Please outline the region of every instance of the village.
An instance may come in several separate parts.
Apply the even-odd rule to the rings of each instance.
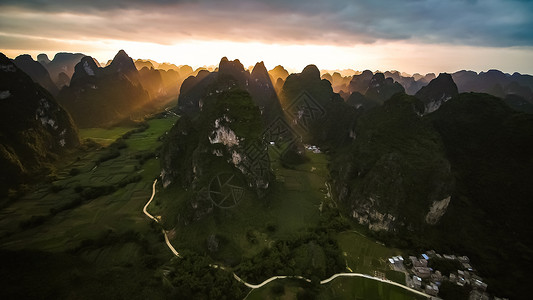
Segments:
[[[390,265],[393,270],[405,273],[406,277],[406,286],[425,293],[433,297],[430,299],[439,299],[439,288],[445,281],[470,289],[469,300],[487,300],[491,299],[498,300],[507,300],[507,298],[500,298],[492,296],[486,292],[488,286],[478,274],[471,264],[470,259],[466,256],[460,256],[444,254],[442,255],[437,253],[433,250],[429,250],[422,254],[418,257],[410,256],[406,259],[401,256],[396,256],[388,258]],[[430,264],[430,260],[443,263],[449,266],[457,266],[457,270],[448,270],[449,274],[442,274],[445,272],[429,267],[436,264]]]

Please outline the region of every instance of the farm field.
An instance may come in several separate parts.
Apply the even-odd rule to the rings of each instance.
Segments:
[[[79,135],[81,140],[87,139],[91,139],[100,144],[104,146],[107,146],[114,142],[117,139],[130,130],[135,128],[131,126],[129,127],[123,127],[101,128],[93,128],[79,129]]]
[[[408,291],[396,286],[365,278],[357,277],[339,277],[323,287],[317,299],[360,299],[371,300],[388,299],[395,300],[428,299],[425,297]]]
[[[62,251],[76,247],[82,240],[95,238],[105,231],[123,232],[128,230],[145,231],[148,223],[141,211],[146,199],[151,195],[151,183],[159,174],[159,161],[152,157],[141,163],[136,155],[145,151],[150,146],[152,150],[157,147],[159,137],[175,123],[175,116],[162,119],[155,119],[148,121],[150,127],[141,133],[132,134],[126,141],[128,146],[120,151],[117,157],[98,163],[97,162],[110,148],[105,148],[83,154],[68,167],[58,171],[57,180],[49,184],[44,182],[23,198],[0,211],[0,224],[2,240],[2,248],[13,249],[24,249],[29,248],[50,251]],[[28,221],[32,216],[45,218],[53,213],[54,218],[48,218],[43,225],[20,231],[21,222]],[[114,187],[113,192],[105,189],[109,187]],[[81,203],[74,202],[81,198]],[[96,195],[89,195],[92,191]]]
[[[268,284],[260,288],[252,290],[245,299],[249,300],[270,299],[298,299],[302,297],[314,295],[314,299],[326,300],[327,299],[356,299],[375,300],[388,299],[397,300],[428,299],[425,297],[414,293],[393,285],[365,278],[357,277],[339,277],[329,283],[322,285],[313,285],[294,279],[279,279]]]
[[[347,231],[338,234],[337,239],[339,246],[345,257],[347,266],[353,273],[361,273],[376,276],[375,271],[385,273],[390,270],[389,263],[387,259],[393,256],[397,256],[402,254],[401,250],[387,247],[376,242],[355,231]],[[405,280],[402,281],[401,284],[405,284]],[[393,275],[397,280],[397,276]]]
[[[147,270],[142,267],[155,261],[168,260],[172,255],[166,247],[159,231],[141,211],[151,193],[151,185],[160,172],[157,151],[166,132],[176,121],[177,117],[168,116],[147,121],[148,126],[140,130],[136,128],[88,130],[94,142],[100,138],[114,140],[99,147],[78,153],[58,169],[51,183],[42,182],[20,200],[0,210],[0,252],[29,251],[28,258],[21,254],[22,259],[32,261],[43,255],[49,260],[63,259],[70,262],[50,278],[58,281],[62,272],[71,272],[72,268],[88,268],[87,274],[100,274],[108,271],[108,265],[116,266],[118,274],[137,268],[140,275]],[[272,170],[276,179],[271,192],[261,199],[247,191],[238,205],[228,209],[214,209],[212,215],[186,226],[176,226],[181,215],[164,213],[180,211],[188,201],[187,192],[176,185],[165,190],[158,183],[156,196],[148,209],[153,215],[161,217],[175,248],[196,251],[205,255],[205,246],[210,236],[215,234],[219,242],[219,252],[210,254],[216,262],[226,265],[238,265],[242,260],[251,259],[280,240],[297,239],[307,235],[309,230],[320,223],[323,206],[336,207],[328,192],[328,156],[322,153],[307,153],[309,161],[293,168],[283,168],[275,153],[271,151]],[[402,283],[401,274],[392,274],[386,263],[387,257],[400,254],[398,249],[389,249],[353,231],[347,231],[332,235],[343,253],[348,269],[374,276],[375,271],[386,273],[389,279]],[[401,299],[403,291],[363,284],[364,290],[345,289],[348,281],[357,279],[335,279],[329,284],[320,287],[320,294],[325,297],[356,296],[392,296]],[[308,288],[306,283],[296,280],[278,280],[250,293],[246,299],[293,299]],[[34,266],[44,269],[47,261]],[[88,284],[96,286],[102,284],[97,281]]]

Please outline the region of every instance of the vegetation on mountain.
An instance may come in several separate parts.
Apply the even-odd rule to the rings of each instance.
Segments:
[[[132,114],[139,110],[150,102],[150,96],[140,82],[140,76],[131,59],[122,51],[116,55],[113,63],[104,68],[99,67],[91,57],[85,57],[77,64],[69,86],[62,89],[58,97],[59,103],[68,110],[76,124],[81,128],[98,127],[113,125],[123,120],[132,118]]]
[[[47,164],[58,159],[61,155],[78,146],[79,142],[77,129],[69,115],[55,100],[50,93],[38,84],[34,83],[30,77],[22,71],[10,60],[0,53],[0,91],[1,95],[0,104],[0,197],[7,196],[8,189],[29,181],[47,166]]]

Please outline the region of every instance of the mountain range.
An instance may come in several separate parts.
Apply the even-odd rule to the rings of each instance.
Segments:
[[[61,107],[50,93],[19,68],[17,63],[0,54],[0,143],[0,196],[6,196],[9,189],[16,188],[20,184],[30,181],[32,177],[42,172],[48,163],[55,161],[63,154],[79,145],[79,141],[77,129],[68,113]],[[23,57],[18,60],[20,64],[27,58]]]
[[[290,73],[280,65],[269,71],[262,61],[247,70],[239,60],[221,59],[218,67],[196,69],[148,60],[134,60],[122,50],[103,68],[93,57],[77,54],[59,54],[51,61],[41,54],[36,62],[28,55],[22,55],[12,60],[0,55],[1,157],[2,197],[40,173],[46,173],[46,164],[79,145],[77,128],[107,127],[128,120],[137,120],[166,108],[181,117],[165,136],[160,155],[161,178],[166,189],[177,186],[186,190],[188,202],[172,213],[181,225],[202,221],[216,210],[206,195],[214,177],[230,174],[250,193],[260,200],[279,184],[269,157],[276,152],[282,168],[293,169],[308,162],[309,145],[319,148],[328,155],[327,169],[333,195],[342,213],[377,239],[401,248],[416,249],[436,248],[442,251],[457,251],[467,254],[485,276],[490,287],[499,294],[519,297],[528,293],[527,288],[517,281],[533,264],[531,226],[527,224],[533,191],[528,181],[533,173],[533,76],[515,73],[511,75],[494,70],[478,73],[468,71],[410,76],[396,71],[374,72],[367,70],[344,76],[339,73],[323,73],[314,65],[308,65],[299,73]],[[177,97],[177,104],[167,104]]]

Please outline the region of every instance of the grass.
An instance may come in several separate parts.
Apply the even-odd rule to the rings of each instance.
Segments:
[[[38,298],[61,299],[65,298],[88,299],[102,298],[107,299],[163,299],[167,292],[162,288],[160,274],[164,271],[158,270],[172,255],[164,243],[160,232],[141,211],[151,194],[151,183],[160,173],[159,162],[154,155],[139,159],[149,149],[154,150],[162,143],[157,139],[175,123],[176,117],[148,120],[149,128],[141,134],[132,134],[127,140],[127,147],[119,149],[119,156],[98,164],[98,159],[108,152],[109,148],[81,150],[66,157],[57,165],[58,170],[52,177],[54,182],[37,182],[27,194],[17,201],[0,210],[0,256],[5,263],[0,273],[3,290],[7,298]],[[88,137],[107,146],[132,128],[81,130],[82,138]],[[82,191],[105,186],[114,186],[112,193],[68,205],[83,195]],[[20,228],[18,224],[38,215],[45,221],[28,228]],[[122,181],[134,178],[130,183],[120,187]],[[67,209],[51,212],[66,205]]]
[[[374,271],[386,272],[390,269],[389,265],[388,258],[402,254],[400,249],[388,248],[354,231],[345,232],[339,233],[337,237],[338,243],[341,250],[345,256],[347,265],[354,273],[362,273],[374,276]]]
[[[56,192],[51,191],[50,184],[44,183],[38,184],[34,191],[0,212],[0,216],[2,248],[14,250],[29,249],[58,252],[64,251],[77,247],[83,240],[96,238],[102,232],[108,230],[123,232],[131,229],[145,234],[150,230],[149,223],[141,210],[151,194],[151,183],[159,174],[159,161],[153,158],[149,159],[141,165],[135,157],[135,153],[142,153],[147,147],[156,148],[161,142],[157,139],[176,122],[175,116],[163,119],[155,119],[148,121],[150,126],[145,132],[133,134],[127,139],[128,147],[120,151],[120,156],[97,165],[94,163],[106,149],[84,153],[78,153],[79,159],[58,172],[58,179],[52,184],[61,188]],[[77,197],[76,186],[85,187],[93,187],[115,185],[121,181],[137,175],[141,176],[140,180],[129,184],[108,195],[99,197],[72,209],[61,211],[40,226],[22,231],[18,228],[18,224],[30,216],[48,216],[51,209],[59,207]],[[100,139],[114,139],[125,133],[126,128],[121,127],[110,129],[94,129],[84,130],[84,135]],[[125,254],[134,252],[130,245],[128,250],[120,251],[109,251],[109,255],[117,258],[130,256]],[[73,168],[79,169],[79,174],[70,177],[69,172]]]
[[[245,299],[248,300],[278,299],[283,300],[297,299],[298,292],[302,292],[305,288],[304,283],[299,280],[291,279],[278,279],[260,288],[252,290],[250,292]],[[283,290],[281,293],[275,289],[277,284],[283,286]]]
[[[1,251],[37,251],[34,256],[44,255],[50,258],[61,257],[77,248],[74,256],[68,256],[70,263],[56,273],[74,272],[89,262],[91,269],[77,277],[86,279],[85,275],[96,277],[116,271],[119,279],[126,272],[145,262],[147,254],[141,242],[134,240],[101,245],[95,242],[99,246],[79,247],[87,241],[101,241],[107,232],[112,232],[116,238],[130,231],[140,234],[141,239],[157,246],[156,255],[169,258],[170,253],[143,213],[142,208],[151,194],[151,184],[161,171],[158,159],[152,155],[141,162],[138,155],[153,151],[161,145],[160,137],[175,123],[176,117],[148,120],[149,127],[145,131],[132,134],[125,141],[127,147],[119,150],[119,156],[96,165],[96,161],[108,148],[78,154],[79,159],[72,158],[72,163],[66,164],[57,172],[57,179],[52,183],[40,183],[25,197],[0,211],[0,233]],[[292,169],[283,168],[274,153],[271,153],[273,171],[277,179],[270,193],[260,200],[248,191],[236,207],[229,209],[216,209],[207,217],[186,226],[174,227],[178,222],[180,208],[189,201],[187,191],[175,185],[164,191],[159,184],[157,196],[148,210],[155,215],[163,215],[163,221],[167,229],[174,229],[171,234],[172,242],[178,250],[187,248],[205,254],[209,254],[217,261],[231,265],[238,263],[243,258],[251,258],[281,239],[297,238],[320,221],[320,207],[329,200],[325,183],[328,179],[328,157],[321,153],[308,153],[309,161]],[[385,261],[387,257],[400,254],[398,250],[386,248],[353,232],[339,233],[337,238],[342,251],[346,253],[347,264],[355,272],[370,273],[375,270],[381,270],[397,282],[400,275],[387,272]],[[93,187],[114,185],[134,176],[140,176],[139,180],[117,189],[110,194],[98,197],[73,208],[61,211],[45,220],[43,224],[24,230],[19,229],[18,224],[32,216],[49,216],[51,209],[59,207],[79,196],[76,187]],[[279,294],[279,288],[273,291],[271,284],[250,293],[248,299],[294,299],[303,289],[302,282],[291,280],[274,281],[283,284],[283,295],[274,297],[273,293]],[[321,295],[359,295],[359,291],[344,288],[344,279],[335,281],[320,290]],[[390,296],[394,299],[405,299],[394,295],[403,293],[387,287],[374,287],[369,283],[365,283],[364,295]],[[119,128],[110,130],[92,131],[91,135],[94,140],[120,137]],[[209,236],[214,234],[218,240],[220,250],[210,254],[206,246]],[[91,286],[102,286],[101,282],[89,280]],[[54,273],[50,280],[63,280]]]
[[[414,293],[393,285],[365,278],[357,277],[339,277],[323,287],[317,299],[363,299],[367,300],[377,299],[405,300],[420,299],[428,299],[425,297]]]
[[[123,127],[101,128],[93,128],[79,129],[79,135],[81,140],[87,139],[91,139],[100,144],[104,146],[108,146],[117,139],[127,132],[135,128],[136,127],[130,126],[132,127]]]
[[[316,294],[314,299],[361,299],[370,300],[374,299],[378,300],[385,299],[397,300],[428,299],[425,297],[414,293],[393,285],[365,278],[357,277],[339,277],[327,284],[312,288],[306,283],[300,280],[290,279],[278,279],[260,288],[251,290],[245,300],[266,299],[298,299],[298,294],[302,294],[306,290],[312,294]],[[275,287],[280,284],[283,288]]]
[[[220,209],[215,207],[211,214],[186,226],[178,225],[178,212],[183,211],[183,207],[190,205],[185,191],[175,185],[168,190],[160,190],[149,210],[157,215],[162,215],[166,228],[176,230],[172,241],[176,248],[188,248],[201,253],[207,252],[206,246],[208,237],[213,234],[220,239],[220,253],[212,254],[222,262],[238,262],[242,258],[250,258],[254,256],[277,240],[294,238],[299,236],[309,228],[317,224],[320,217],[319,207],[325,199],[325,182],[327,178],[327,155],[310,153],[310,161],[293,169],[286,169],[281,166],[274,151],[271,154],[272,165],[277,181],[273,185],[270,193],[260,200],[250,192],[247,192],[237,206],[229,209]],[[275,230],[270,230],[266,227],[275,228]],[[250,242],[250,236],[254,241]]]

